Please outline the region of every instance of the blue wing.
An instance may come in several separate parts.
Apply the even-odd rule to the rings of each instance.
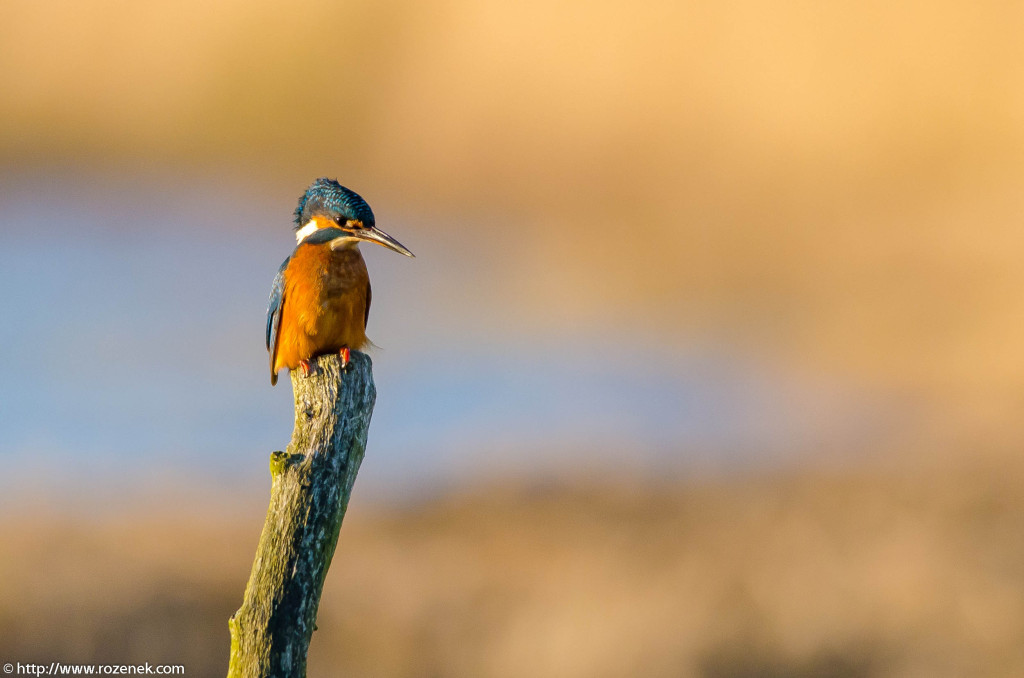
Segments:
[[[274,363],[276,358],[277,346],[284,299],[285,285],[285,272],[290,260],[290,256],[284,260],[274,279],[268,306],[266,332],[266,345],[270,355],[271,382],[276,384],[276,376],[273,372]]]

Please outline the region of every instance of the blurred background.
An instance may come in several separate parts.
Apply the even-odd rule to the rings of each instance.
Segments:
[[[0,660],[185,664],[189,676],[223,676],[228,658],[227,618],[239,606],[269,497],[268,454],[287,445],[293,416],[289,381],[270,388],[263,337],[267,296],[277,267],[293,246],[292,209],[317,176],[335,177],[371,202],[379,225],[418,254],[414,261],[364,246],[375,292],[369,327],[379,395],[364,463],[326,587],[309,659],[311,677],[919,677],[1024,675],[1024,403],[1024,41],[1024,9],[1007,2],[543,2],[174,0],[7,0],[0,4],[0,336],[6,360],[0,398]]]

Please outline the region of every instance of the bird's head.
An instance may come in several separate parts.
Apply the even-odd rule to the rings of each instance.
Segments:
[[[332,179],[320,178],[313,182],[299,201],[295,213],[296,240],[300,244],[315,235],[314,242],[330,243],[332,248],[351,246],[363,241],[376,243],[412,258],[414,254],[393,238],[376,227],[372,210],[362,197]]]

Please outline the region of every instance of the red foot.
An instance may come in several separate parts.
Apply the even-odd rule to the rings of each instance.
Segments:
[[[310,375],[312,369],[310,364],[308,360],[300,360],[299,365],[303,373],[304,378]]]
[[[351,353],[349,347],[344,347],[339,352],[341,359],[341,365],[342,369],[347,368],[351,358]]]

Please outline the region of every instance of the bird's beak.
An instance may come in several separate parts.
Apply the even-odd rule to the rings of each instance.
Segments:
[[[351,232],[350,235],[362,240],[375,243],[409,257],[415,257],[414,254],[389,235],[375,227],[362,229]]]

